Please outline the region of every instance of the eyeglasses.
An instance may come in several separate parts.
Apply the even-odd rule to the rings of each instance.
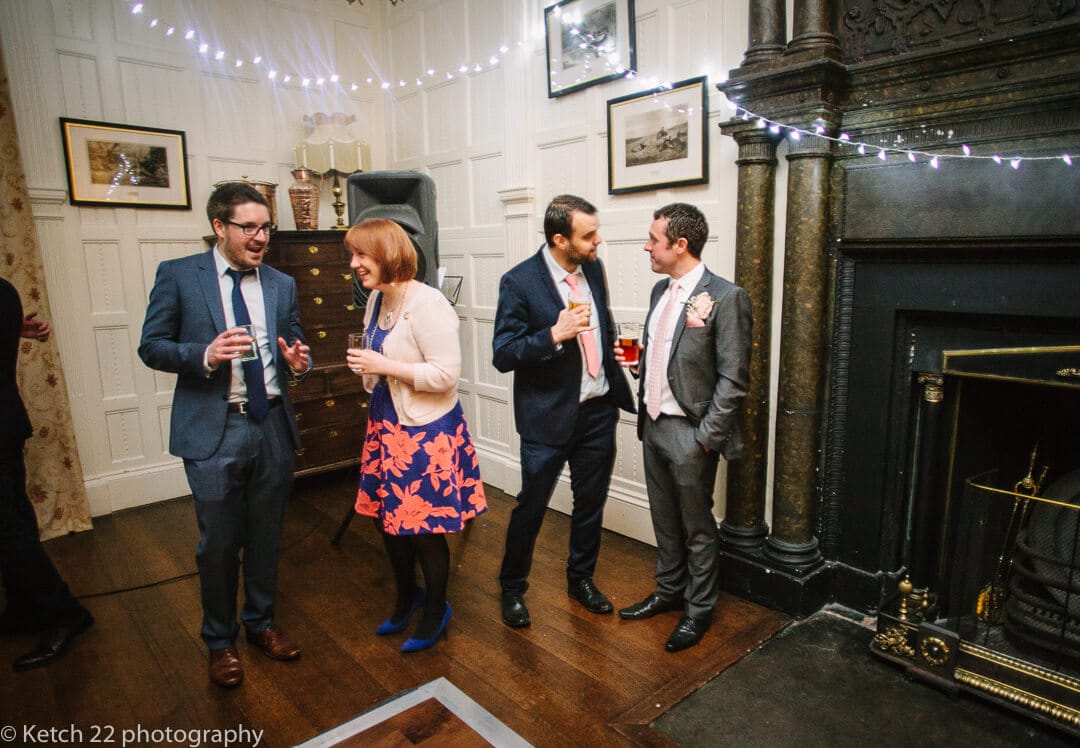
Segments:
[[[250,224],[241,224],[226,219],[224,223],[238,227],[245,236],[252,237],[256,236],[261,231],[265,231],[267,236],[271,236],[277,232],[277,225],[270,223],[260,225]]]

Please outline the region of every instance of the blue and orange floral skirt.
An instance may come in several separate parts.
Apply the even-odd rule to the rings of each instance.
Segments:
[[[361,459],[361,475],[355,509],[358,514],[379,518],[386,534],[399,535],[459,532],[466,521],[488,510],[476,454],[459,401],[450,412],[431,423],[417,427],[400,425],[387,385],[381,381],[373,391],[369,402],[368,422]]]

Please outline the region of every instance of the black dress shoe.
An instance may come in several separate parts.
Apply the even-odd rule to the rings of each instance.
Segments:
[[[620,618],[631,620],[640,620],[649,618],[661,613],[682,609],[683,605],[682,600],[666,600],[653,593],[640,602],[618,611]]]
[[[665,645],[665,649],[670,652],[677,652],[695,645],[701,640],[711,623],[711,616],[695,617],[685,614],[680,620]]]
[[[72,619],[63,625],[51,628],[45,631],[34,649],[16,660],[13,665],[15,671],[19,672],[45,665],[62,655],[76,637],[83,633],[93,625],[94,619],[87,609],[82,609]]]
[[[521,593],[505,592],[502,595],[502,603],[501,605],[503,622],[508,626],[514,628],[522,628],[530,625],[530,620],[529,613]]]
[[[612,612],[613,606],[607,597],[597,589],[592,580],[588,578],[583,578],[568,584],[568,595],[579,602],[590,612],[596,614],[606,614]]]

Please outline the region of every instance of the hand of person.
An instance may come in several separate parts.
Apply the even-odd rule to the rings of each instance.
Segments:
[[[618,365],[628,369],[635,377],[637,374],[639,364],[635,363],[627,365],[623,350],[620,345],[617,344],[613,346],[613,355],[614,359]],[[640,351],[641,346],[638,347]]]
[[[388,366],[389,360],[382,354],[372,349],[348,349],[346,358],[349,368],[354,374],[362,376],[366,374],[379,375],[388,374]]]
[[[252,338],[248,336],[243,328],[238,327],[225,330],[214,339],[207,348],[206,359],[210,368],[216,370],[223,361],[231,361],[239,358],[250,349]]]
[[[287,345],[284,338],[278,336],[277,340],[279,347],[290,369],[297,374],[301,374],[307,371],[310,365],[310,347],[298,339],[291,345]]]
[[[551,329],[552,339],[555,344],[572,339],[582,332],[593,328],[589,324],[591,313],[591,305],[586,304],[577,306],[573,309],[561,309],[558,319]]]
[[[20,336],[25,338],[34,339],[43,342],[47,340],[51,332],[50,326],[47,321],[35,319],[37,312],[33,312],[25,316],[22,322],[20,332]]]

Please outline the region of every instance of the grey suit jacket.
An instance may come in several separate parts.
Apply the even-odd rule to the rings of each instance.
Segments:
[[[679,311],[666,376],[674,397],[696,430],[696,441],[730,460],[742,457],[743,441],[738,417],[749,386],[749,359],[751,343],[751,305],[746,291],[706,269],[702,278],[690,296],[706,293],[716,302],[703,327],[686,328],[686,306]],[[644,401],[649,342],[646,334],[639,373],[638,437],[642,438],[644,421],[648,417]],[[666,279],[658,282],[651,291],[650,318],[670,281]]]
[[[174,455],[190,459],[206,459],[216,451],[224,434],[231,367],[222,364],[209,378],[204,375],[203,363],[205,350],[213,339],[227,328],[217,271],[211,251],[160,263],[150,296],[138,352],[145,364],[151,368],[177,374],[171,418],[169,451]],[[287,386],[288,366],[276,341],[279,335],[289,344],[303,338],[298,307],[295,280],[264,264],[259,268],[268,332],[283,402],[288,418],[294,449],[299,448],[299,436]]]

